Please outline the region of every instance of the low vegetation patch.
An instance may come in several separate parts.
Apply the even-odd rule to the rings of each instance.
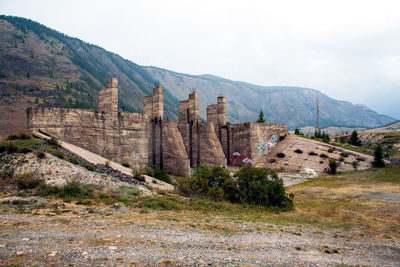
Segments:
[[[35,176],[32,172],[23,172],[25,173],[18,174],[16,177],[16,181],[19,189],[32,189],[36,188],[40,185],[43,184],[43,181]]]
[[[218,201],[225,200],[232,202],[232,203],[253,204],[269,207],[273,206],[285,210],[291,209],[293,205],[293,196],[288,196],[283,185],[283,182],[274,171],[266,169],[261,169],[249,166],[244,166],[231,177],[228,172],[224,167],[214,166],[210,166],[203,164],[195,168],[192,176],[188,178],[184,177],[178,178],[178,190],[183,194],[187,196],[206,196]]]
[[[155,166],[151,166],[140,168],[133,168],[132,170],[132,174],[136,180],[145,182],[143,175],[147,175],[167,183],[172,183],[171,178],[169,174],[164,170],[159,169],[158,166],[154,165]]]
[[[298,154],[302,154],[304,152],[300,149],[296,149],[294,152]]]

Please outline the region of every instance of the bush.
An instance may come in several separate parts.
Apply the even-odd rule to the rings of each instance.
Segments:
[[[365,158],[361,157],[357,157],[356,160],[359,161],[365,161]]]
[[[171,183],[171,179],[167,172],[164,170],[158,169],[160,168],[155,168],[154,171],[154,175],[153,177],[159,180],[163,181],[167,183]]]
[[[279,141],[283,141],[286,137],[286,135],[283,135],[279,136]]]
[[[327,158],[329,157],[325,154],[323,153],[322,152],[319,156],[322,158],[326,159]]]
[[[302,150],[298,149],[297,148],[294,152],[298,154],[302,154],[304,152]]]
[[[271,163],[275,163],[276,161],[276,159],[275,158],[271,158],[271,160],[270,158],[268,162]]]
[[[310,156],[317,156],[318,154],[313,151],[312,151],[308,153]]]
[[[54,195],[61,198],[66,199],[78,199],[76,198],[86,199],[92,197],[93,197],[93,189],[87,186],[82,186],[79,182],[75,180],[71,180],[62,187],[61,187],[42,185],[39,190],[38,194],[42,196],[45,196]]]
[[[339,161],[342,162],[344,161],[344,157],[339,157]]]
[[[275,206],[284,209],[290,209],[293,205],[292,197],[290,197],[286,194],[283,182],[274,171],[265,169],[259,169],[254,167],[248,166],[243,167],[231,177],[225,167],[202,165],[196,167],[192,176],[188,178],[181,177],[177,178],[178,183],[177,187],[180,192],[186,195],[201,195],[210,197],[216,200],[227,200],[233,203],[245,203],[261,205],[266,207]]]
[[[284,158],[285,156],[286,155],[282,152],[280,152],[275,155],[279,158]]]
[[[330,147],[328,150],[328,153],[332,153],[336,150],[335,149],[334,147]]]
[[[40,151],[36,151],[35,153],[37,157],[37,158],[42,159],[46,158],[46,154],[44,152]]]
[[[170,183],[171,183],[171,179],[168,173],[164,170],[159,169],[157,165],[153,165],[152,167],[149,166],[140,168],[139,170],[135,171],[134,178],[136,174],[136,177],[140,179],[142,178],[139,178],[139,173],[141,177],[144,174],[152,177],[165,182]],[[142,181],[144,181],[144,177],[143,180],[139,180]]]
[[[7,140],[21,140],[30,139],[31,137],[30,135],[24,132],[23,132],[19,134],[12,134],[7,137]]]
[[[60,147],[60,141],[57,139],[53,137],[51,137],[51,139],[46,141],[49,146],[56,147]]]
[[[25,173],[18,174],[16,178],[16,181],[19,189],[32,189],[36,188],[44,182],[38,178],[31,172],[23,172]]]
[[[121,164],[123,165],[122,166],[129,168],[130,168],[130,164],[125,162]]]
[[[178,178],[178,187],[181,192],[186,195],[200,195],[212,197],[212,198],[217,200],[228,199],[236,199],[232,196],[237,192],[235,188],[237,183],[230,176],[228,171],[224,167],[216,166],[209,166],[205,164],[201,164],[200,166],[195,167],[194,172],[192,176],[188,178]]]
[[[249,166],[244,166],[233,175],[238,181],[238,192],[240,203],[248,203],[266,206],[268,207],[272,206],[279,207],[282,209],[290,209],[293,205],[293,196],[289,197],[286,193],[285,188],[282,181],[273,170],[261,169]]]
[[[89,163],[84,163],[82,166],[88,170],[91,171],[95,171],[95,169],[93,165]]]
[[[4,143],[0,144],[0,153],[7,152],[8,154],[12,154],[18,152],[19,148],[15,143],[11,142],[2,142]]]
[[[330,159],[329,162],[329,168],[328,173],[331,174],[335,175],[337,173],[337,169],[338,165],[335,159]]]
[[[139,181],[144,182],[145,182],[145,179],[143,175],[144,174],[143,169],[140,169],[132,168],[132,172],[133,178]]]
[[[20,152],[24,154],[26,154],[32,152],[32,149],[28,147],[21,147],[17,150]]]
[[[79,164],[78,160],[74,157],[68,157],[68,161],[72,163],[72,164],[79,165]]]
[[[350,153],[348,152],[343,151],[343,153],[342,151],[340,155],[345,158],[348,157],[349,157]]]

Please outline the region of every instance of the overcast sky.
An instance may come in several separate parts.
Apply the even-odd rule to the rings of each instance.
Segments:
[[[189,74],[212,74],[231,79],[263,85],[285,85],[307,87],[317,89],[334,98],[364,104],[377,111],[400,119],[400,1],[351,1],[298,0],[250,1],[187,0],[177,1],[162,0],[124,1],[94,1],[76,0],[60,1],[54,0],[44,1],[0,0],[0,13],[29,18],[66,34],[105,48],[141,65],[151,65]]]

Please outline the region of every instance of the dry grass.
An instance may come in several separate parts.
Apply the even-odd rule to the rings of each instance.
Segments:
[[[358,231],[362,234],[384,239],[400,239],[400,201],[389,201],[370,197],[367,192],[400,194],[400,166],[383,169],[358,172],[349,172],[334,176],[324,175],[306,182],[289,187],[287,191],[295,193],[294,210],[287,212],[281,212],[276,209],[250,205],[233,204],[228,202],[215,202],[206,198],[188,198],[173,194],[167,194],[153,197],[131,196],[129,201],[122,202],[129,211],[122,215],[116,215],[122,224],[129,223],[141,224],[145,227],[151,227],[164,221],[178,226],[216,232],[223,234],[239,232],[258,231],[277,231],[272,225],[288,225],[300,227],[311,227],[323,230],[328,229],[349,230]],[[95,211],[90,214],[86,212],[80,212],[76,216],[104,216],[96,212],[105,207],[104,202],[95,202],[89,207]],[[80,210],[82,206],[67,202],[67,208],[71,210]],[[75,216],[73,211],[65,214],[57,215],[58,218]],[[106,217],[112,219],[115,215],[111,215]]]
[[[146,200],[139,200],[141,209],[154,211],[159,215],[151,218],[157,220],[167,220],[179,225],[225,233],[229,232],[248,231],[239,227],[238,224],[249,223],[255,225],[264,230],[271,230],[265,223],[283,225],[310,226],[325,229],[359,230],[363,234],[384,238],[400,238],[400,223],[398,219],[400,215],[400,202],[371,198],[364,192],[393,193],[400,193],[400,167],[393,167],[380,170],[374,170],[363,172],[350,172],[335,176],[325,175],[307,182],[290,187],[289,191],[295,194],[295,209],[288,212],[279,212],[275,210],[256,206],[231,204],[226,202],[214,202],[208,199],[194,198],[185,198],[174,196],[161,197],[146,204]],[[161,206],[152,204],[162,202]],[[166,209],[166,205],[172,207]]]

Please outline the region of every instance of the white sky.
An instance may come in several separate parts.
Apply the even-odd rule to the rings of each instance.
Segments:
[[[400,1],[357,1],[297,0],[291,1],[279,0],[269,1],[199,0],[195,1],[185,0],[100,1],[74,0],[63,1],[55,0],[44,1],[0,0],[0,14],[19,16],[29,18],[66,34],[103,47],[141,65],[151,65],[189,74],[211,74],[261,85],[284,85],[308,87],[317,89],[334,98],[364,104],[377,111],[400,118]]]

